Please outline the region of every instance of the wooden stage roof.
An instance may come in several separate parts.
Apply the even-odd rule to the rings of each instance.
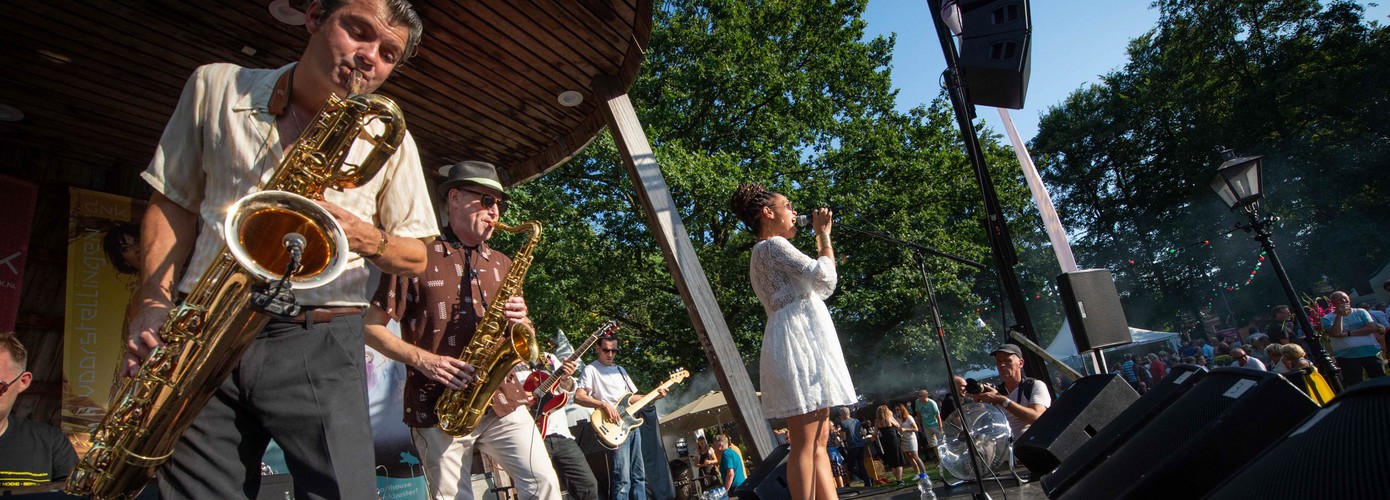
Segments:
[[[464,159],[479,159],[496,163],[509,185],[533,178],[558,165],[583,148],[605,125],[595,110],[604,98],[596,86],[612,78],[624,89],[635,79],[651,29],[650,0],[460,1],[414,1],[424,21],[425,33],[418,55],[400,68],[379,91],[401,104],[427,171]],[[270,0],[95,2],[76,0],[0,2],[0,26],[6,34],[0,44],[7,71],[0,75],[0,103],[16,108],[25,115],[19,122],[0,122],[0,143],[23,144],[94,166],[140,169],[147,163],[184,84],[194,67],[213,62],[231,62],[251,67],[277,67],[296,59],[309,37],[303,26],[286,25],[271,15]],[[556,96],[574,90],[585,98],[577,107],[562,106]]]

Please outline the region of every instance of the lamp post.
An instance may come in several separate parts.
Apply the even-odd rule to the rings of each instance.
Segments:
[[[1259,242],[1267,255],[1287,297],[1291,309],[1297,319],[1306,339],[1309,352],[1321,373],[1327,374],[1327,381],[1334,391],[1340,393],[1342,389],[1338,369],[1330,356],[1322,346],[1321,336],[1313,327],[1305,311],[1300,305],[1297,295],[1275,250],[1270,226],[1276,219],[1272,215],[1260,213],[1258,203],[1262,196],[1261,156],[1236,157],[1231,149],[1224,149],[1221,153],[1223,161],[1209,185],[1232,211],[1243,210],[1248,218],[1249,224],[1236,223],[1236,227],[1253,234],[1253,238]]]

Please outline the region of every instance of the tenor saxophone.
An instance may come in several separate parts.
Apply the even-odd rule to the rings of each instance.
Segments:
[[[475,429],[490,407],[493,394],[517,364],[523,362],[535,362],[540,354],[533,329],[525,324],[512,323],[503,314],[507,300],[519,292],[526,273],[533,259],[532,253],[540,238],[543,226],[537,221],[527,221],[512,227],[494,221],[494,228],[511,233],[532,232],[522,249],[513,257],[513,263],[495,296],[480,321],[472,339],[459,358],[474,367],[474,380],[463,390],[446,389],[438,399],[435,407],[439,428],[456,437],[468,435]]]
[[[321,200],[324,190],[354,188],[371,180],[398,148],[405,135],[405,120],[396,103],[383,96],[369,94],[330,98],[282,160],[266,185],[258,192],[245,196],[230,208],[224,230],[225,245],[183,302],[173,309],[158,334],[165,344],[153,350],[134,378],[128,379],[115,395],[111,409],[92,433],[92,447],[71,473],[65,491],[98,499],[135,497],[153,475],[154,469],[168,460],[180,438],[270,318],[257,296],[274,281],[293,289],[308,289],[328,283],[344,270],[348,255],[347,237],[333,216],[312,200]],[[359,165],[345,163],[352,144],[365,133],[373,148]],[[292,232],[304,237],[300,263],[296,269],[281,240]],[[384,127],[379,135],[370,131],[372,121]],[[293,309],[293,296],[281,295]]]

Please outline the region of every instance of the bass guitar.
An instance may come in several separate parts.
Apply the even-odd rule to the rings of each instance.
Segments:
[[[606,447],[610,449],[617,449],[628,437],[632,429],[642,424],[645,420],[634,415],[652,401],[656,399],[660,391],[680,382],[689,376],[689,372],[683,368],[672,373],[670,378],[638,400],[631,400],[635,394],[629,393],[619,398],[616,408],[620,421],[612,421],[608,420],[602,409],[596,409],[591,415],[590,423],[599,441]]]
[[[570,400],[569,393],[557,389],[557,385],[564,377],[557,377],[549,371],[543,370],[536,370],[531,373],[523,384],[523,389],[531,393],[536,400],[530,410],[542,437],[546,435],[549,417],[553,412],[566,406]],[[578,361],[601,337],[613,335],[621,327],[616,319],[610,319],[601,326],[563,362]]]

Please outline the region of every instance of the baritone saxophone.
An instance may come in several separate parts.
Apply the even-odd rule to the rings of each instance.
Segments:
[[[446,389],[436,402],[435,409],[439,421],[438,427],[454,437],[466,436],[475,429],[491,406],[492,396],[517,364],[523,362],[533,363],[540,357],[534,331],[528,324],[513,323],[503,315],[506,302],[520,291],[523,280],[533,260],[533,251],[540,239],[543,226],[537,221],[527,221],[515,226],[508,226],[498,222],[492,222],[496,229],[511,233],[530,232],[530,236],[520,251],[515,254],[512,265],[480,321],[472,339],[459,358],[473,366],[474,380],[463,390]]]
[[[349,249],[344,231],[333,216],[316,203],[327,189],[357,188],[371,180],[395,152],[405,136],[406,124],[398,105],[382,95],[360,94],[341,99],[332,95],[287,153],[263,189],[239,200],[229,209],[223,233],[225,244],[183,302],[173,309],[158,334],[165,344],[153,350],[134,378],[127,379],[112,399],[111,409],[92,433],[92,446],[67,480],[66,492],[98,499],[135,497],[153,476],[154,469],[168,460],[182,434],[235,366],[260,330],[275,316],[294,316],[299,310],[290,290],[313,288],[330,282],[346,268]],[[360,137],[374,146],[359,165],[346,163],[351,147]],[[286,247],[296,233],[299,255],[292,257]]]

